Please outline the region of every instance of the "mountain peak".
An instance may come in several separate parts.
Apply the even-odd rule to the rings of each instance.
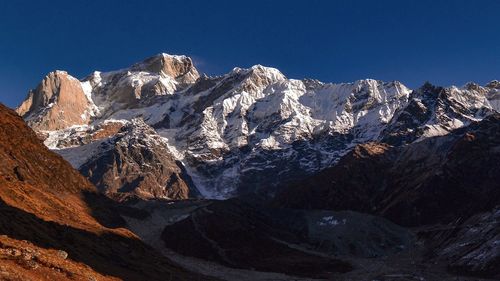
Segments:
[[[88,109],[90,102],[82,87],[81,82],[64,71],[57,70],[47,74],[44,79],[40,82],[36,89],[30,91],[27,98],[16,110],[18,114],[25,118],[31,127],[40,130],[56,130],[65,128],[74,125],[82,125],[88,123],[91,113]]]
[[[192,59],[184,55],[170,55],[165,53],[161,53],[154,56],[148,58],[141,62],[134,64],[130,69],[133,71],[144,71],[153,73],[158,74],[162,76],[168,76],[177,80],[183,83],[192,83],[198,79],[199,74],[192,61]]]
[[[437,97],[439,94],[443,89],[442,87],[433,85],[428,81],[426,81],[421,87],[416,90],[415,91],[421,95],[430,97],[433,96]]]
[[[276,74],[284,77],[284,76],[278,69],[271,67],[265,66],[260,64],[256,64],[248,68],[234,67],[231,73],[238,73],[242,74],[255,73],[263,73]]]
[[[500,89],[500,82],[497,80],[494,80],[490,81],[487,85],[486,83],[486,87],[490,88],[499,89]]]
[[[235,75],[240,75],[244,76],[247,81],[245,84],[249,83],[253,84],[258,87],[262,86],[264,87],[268,85],[279,81],[286,80],[286,78],[278,69],[257,64],[249,68],[243,68],[235,67],[229,74],[230,76]]]
[[[469,82],[465,84],[464,88],[468,90],[478,90],[482,87],[480,85],[474,82]]]

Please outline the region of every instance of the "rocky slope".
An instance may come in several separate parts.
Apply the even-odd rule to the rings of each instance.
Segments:
[[[401,147],[396,147],[385,144],[373,143],[362,144],[346,155],[333,167],[284,189],[276,198],[277,204],[295,208],[332,209],[341,210],[348,209],[383,215],[398,223],[405,225],[419,225],[435,223],[447,223],[460,217],[464,219],[479,212],[487,211],[500,204],[500,191],[498,187],[500,171],[500,156],[499,152],[500,142],[500,114],[495,114],[444,136],[429,138]]]
[[[357,146],[354,150],[343,157],[335,166],[285,188],[276,196],[274,204],[278,206],[304,209],[355,210],[380,215],[402,225],[417,227],[417,231],[430,250],[429,259],[445,260],[451,270],[463,273],[492,277],[498,277],[500,273],[496,265],[500,257],[498,246],[498,208],[500,204],[500,114],[496,113],[446,135],[428,138],[400,147],[377,143],[369,143]]]
[[[499,278],[495,266],[499,255],[496,249],[498,217],[494,211],[476,215],[465,221],[457,221],[447,224],[428,225],[410,229],[398,226],[383,218],[351,211],[299,210],[270,208],[262,204],[262,198],[244,198],[220,201],[208,200],[195,200],[167,201],[155,200],[127,202],[128,206],[143,211],[146,215],[131,217],[132,213],[122,215],[133,232],[155,248],[191,270],[226,280],[385,280],[468,280],[483,281]]]
[[[165,227],[161,237],[167,247],[185,255],[201,258],[219,263],[227,266],[271,272],[279,272],[295,276],[315,278],[328,278],[330,272],[344,272],[352,270],[351,266],[345,262],[331,258],[322,257],[291,248],[277,239],[294,235],[286,233],[286,228],[279,228],[269,225],[264,215],[241,202],[226,202],[222,201],[211,204],[195,211],[187,218]],[[179,232],[185,233],[181,240],[173,238]]]
[[[472,274],[487,277],[493,277],[500,278],[500,271],[497,267],[500,262],[500,210],[498,207],[486,212],[477,214],[465,220],[459,220],[448,225],[435,227],[423,228],[419,234],[430,242],[428,256],[435,256],[437,260],[446,262],[451,272]]]
[[[259,204],[255,204],[246,199],[232,199],[223,201],[207,200],[185,200],[170,202],[155,200],[127,202],[128,206],[149,214],[140,218],[122,214],[131,229],[145,241],[154,247],[192,270],[229,280],[336,280],[348,272],[359,271],[359,266],[352,264],[353,259],[372,259],[407,253],[415,240],[411,232],[382,218],[354,212],[310,211],[271,209]]]
[[[193,184],[182,163],[176,160],[168,148],[168,143],[151,128],[140,119],[132,119],[131,121],[113,122],[107,125],[112,129],[117,129],[117,131],[112,130],[111,136],[100,138],[98,137],[108,135],[103,128],[98,128],[94,133],[75,131],[64,139],[68,142],[73,143],[83,142],[88,144],[70,148],[58,150],[59,154],[66,158],[72,165],[97,186],[100,191],[115,199],[122,200],[131,195],[146,199],[154,198],[173,199],[184,199],[198,195],[197,191]],[[95,136],[93,141],[84,139],[90,135]]]
[[[472,83],[468,83],[462,88],[453,87],[443,88],[426,83],[420,88],[412,92],[407,105],[396,112],[394,117],[384,130],[379,139],[383,142],[395,145],[411,143],[417,140],[435,136],[445,135],[456,129],[475,121],[478,121],[491,114],[500,110],[498,106],[498,96],[500,92],[495,86],[496,80],[484,87]]]
[[[166,148],[185,169],[204,198],[225,198],[255,192],[274,193],[277,185],[286,181],[298,180],[335,164],[339,158],[358,144],[370,141],[381,141],[396,145],[414,142],[428,137],[447,134],[451,131],[483,118],[499,110],[500,90],[496,80],[483,87],[470,83],[463,87],[440,88],[427,84],[413,92],[398,81],[386,82],[367,79],[349,83],[335,84],[306,79],[302,80],[288,79],[277,69],[257,65],[247,69],[237,68],[224,75],[216,77],[200,76],[189,57],[160,54],[125,69],[106,73],[95,72],[79,82],[88,100],[85,118],[78,122],[66,121],[60,109],[58,119],[47,113],[56,105],[63,108],[68,106],[64,99],[54,99],[54,103],[33,103],[33,98],[29,98],[17,109],[51,148],[68,155],[70,150],[94,151],[91,147],[96,142],[94,134],[98,128],[124,120],[141,118],[169,143]],[[154,196],[165,197],[165,192],[156,188],[154,181],[149,188]],[[68,136],[77,131],[82,141],[67,141]],[[116,131],[108,130],[106,134],[111,138]],[[42,125],[49,122],[52,126]]]
[[[126,222],[113,211],[114,202],[99,194],[94,186],[60,156],[48,150],[17,114],[0,104],[0,204],[0,279],[5,280],[163,280],[166,276],[174,280],[196,280],[203,277],[185,271],[142,242],[132,233],[124,228]]]

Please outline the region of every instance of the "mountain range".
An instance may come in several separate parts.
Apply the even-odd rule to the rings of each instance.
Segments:
[[[201,75],[188,56],[159,54],[121,70],[106,72],[96,71],[80,80],[63,71],[50,72],[14,111],[1,107],[2,193],[0,231],[0,276],[30,277],[43,279],[109,280],[400,280],[499,280],[500,269],[500,82],[494,80],[483,86],[470,82],[463,86],[441,87],[427,83],[414,90],[397,81],[360,80],[350,83],[326,83],[311,79],[288,79],[278,69],[257,65],[246,69],[236,68],[222,76]]]
[[[483,87],[473,83],[460,87],[441,88],[427,83],[417,90],[411,90],[398,81],[386,82],[369,79],[340,84],[324,83],[310,79],[298,80],[286,78],[279,70],[259,65],[246,69],[236,68],[227,74],[215,77],[200,76],[189,57],[160,54],[121,70],[108,72],[95,72],[80,81],[62,70],[49,73],[16,110],[42,138],[49,148],[60,154],[105,192],[134,194],[144,198],[186,199],[189,194],[198,194],[205,198],[223,199],[251,193],[275,194],[278,185],[305,177],[332,166],[344,155],[358,144],[374,141],[378,141],[398,146],[420,141],[426,138],[445,135],[500,110],[500,82],[493,81]],[[109,182],[116,177],[121,179],[117,182]],[[148,175],[154,175],[157,180],[152,180]]]

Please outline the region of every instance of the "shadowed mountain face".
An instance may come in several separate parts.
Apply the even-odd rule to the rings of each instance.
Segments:
[[[183,163],[175,159],[168,147],[168,143],[149,126],[140,119],[134,119],[129,122],[124,122],[115,134],[110,137],[103,137],[87,146],[58,150],[59,154],[66,158],[103,193],[119,201],[131,196],[135,196],[145,199],[157,198],[168,199],[186,199],[197,195],[197,191],[185,169]],[[77,142],[78,136],[69,136],[66,140]],[[99,129],[93,134],[99,134]]]
[[[174,280],[195,280],[200,277],[184,271],[143,243],[131,232],[123,228],[125,222],[114,212],[110,211],[113,207],[112,201],[98,194],[94,186],[59,156],[48,150],[31,130],[16,113],[0,104],[0,187],[0,279],[15,280],[39,279],[52,280],[72,279],[77,280],[163,280],[168,275]]]
[[[159,244],[180,254],[205,260],[235,269],[248,270],[264,273],[278,273],[287,275],[283,280],[297,280],[293,278],[331,279],[356,269],[351,260],[357,258],[373,258],[407,252],[414,242],[414,236],[407,230],[379,217],[353,212],[312,211],[290,210],[268,208],[260,204],[249,203],[247,199],[231,199],[222,201],[204,201],[197,203],[191,203],[190,210],[180,214],[183,202],[173,203],[167,207],[158,205],[144,209],[151,212],[149,218],[144,220],[145,226],[151,225],[151,232],[155,232],[154,228],[160,226],[157,221],[153,224],[154,218],[164,217],[177,218],[165,223],[159,230],[161,242]],[[145,234],[141,236],[147,240],[151,237]],[[183,232],[182,236],[175,235]]]
[[[479,213],[465,220],[461,220],[444,226],[423,227],[419,235],[428,242],[428,251],[427,256],[432,257],[439,261],[445,261],[448,265],[449,270],[455,273],[465,273],[471,275],[482,276],[487,277],[500,278],[500,270],[498,266],[500,262],[500,208],[497,207],[487,212]]]
[[[354,150],[342,158],[337,165],[305,180],[296,183],[284,189],[276,198],[276,204],[287,207],[340,210],[347,209],[377,214],[384,216],[399,224],[413,226],[434,223],[448,223],[459,218],[464,219],[482,211],[488,211],[500,203],[500,114],[495,114],[479,122],[445,136],[429,138],[403,147],[393,147],[385,144],[369,143],[357,146]]]
[[[298,239],[284,228],[276,227],[269,223],[269,218],[263,213],[240,201],[224,201],[222,202],[215,202],[207,207],[203,207],[191,213],[190,217],[165,228],[161,237],[165,242],[166,246],[182,254],[193,256],[217,262],[229,266],[240,268],[255,269],[260,271],[279,272],[297,276],[316,278],[327,278],[330,272],[345,272],[353,269],[351,265],[342,261],[311,254],[288,247],[285,241],[279,241],[279,238]],[[176,233],[185,233],[181,239],[176,239]]]
[[[274,200],[273,205],[303,209],[355,210],[383,216],[401,225],[416,227],[415,231],[426,246],[428,259],[446,263],[450,271],[489,277],[500,277],[499,225],[500,187],[500,114],[494,114],[481,121],[455,131],[448,135],[426,139],[403,147],[393,147],[387,144],[369,143],[357,146],[354,150],[342,158],[337,165],[305,180],[283,188]]]

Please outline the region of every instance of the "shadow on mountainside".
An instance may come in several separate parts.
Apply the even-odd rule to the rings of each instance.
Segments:
[[[110,232],[106,233],[96,234],[52,222],[42,220],[34,215],[8,205],[0,198],[0,234],[6,235],[17,240],[26,240],[44,248],[53,248],[67,251],[69,259],[84,263],[102,274],[115,276],[124,280],[207,280],[206,277],[199,277],[184,272],[137,239],[127,238]]]
[[[126,222],[121,215],[125,215],[137,219],[145,219],[151,215],[148,212],[140,209],[128,206],[124,203],[121,203],[111,199],[101,194],[90,192],[82,192],[82,199],[90,209],[92,217],[98,221],[102,225],[108,228],[127,228]],[[135,201],[142,199],[129,197],[127,202]]]
[[[308,278],[316,278],[323,279],[330,278],[334,275],[351,271],[353,267],[349,262],[332,257],[300,250],[293,247],[291,241],[297,243],[304,242],[300,237],[285,227],[276,225],[267,214],[238,199],[232,199],[224,201],[214,201],[207,205],[194,210],[189,217],[167,226],[162,231],[161,238],[167,247],[183,255],[204,259],[233,268],[281,273]],[[182,233],[182,238],[177,234]]]

